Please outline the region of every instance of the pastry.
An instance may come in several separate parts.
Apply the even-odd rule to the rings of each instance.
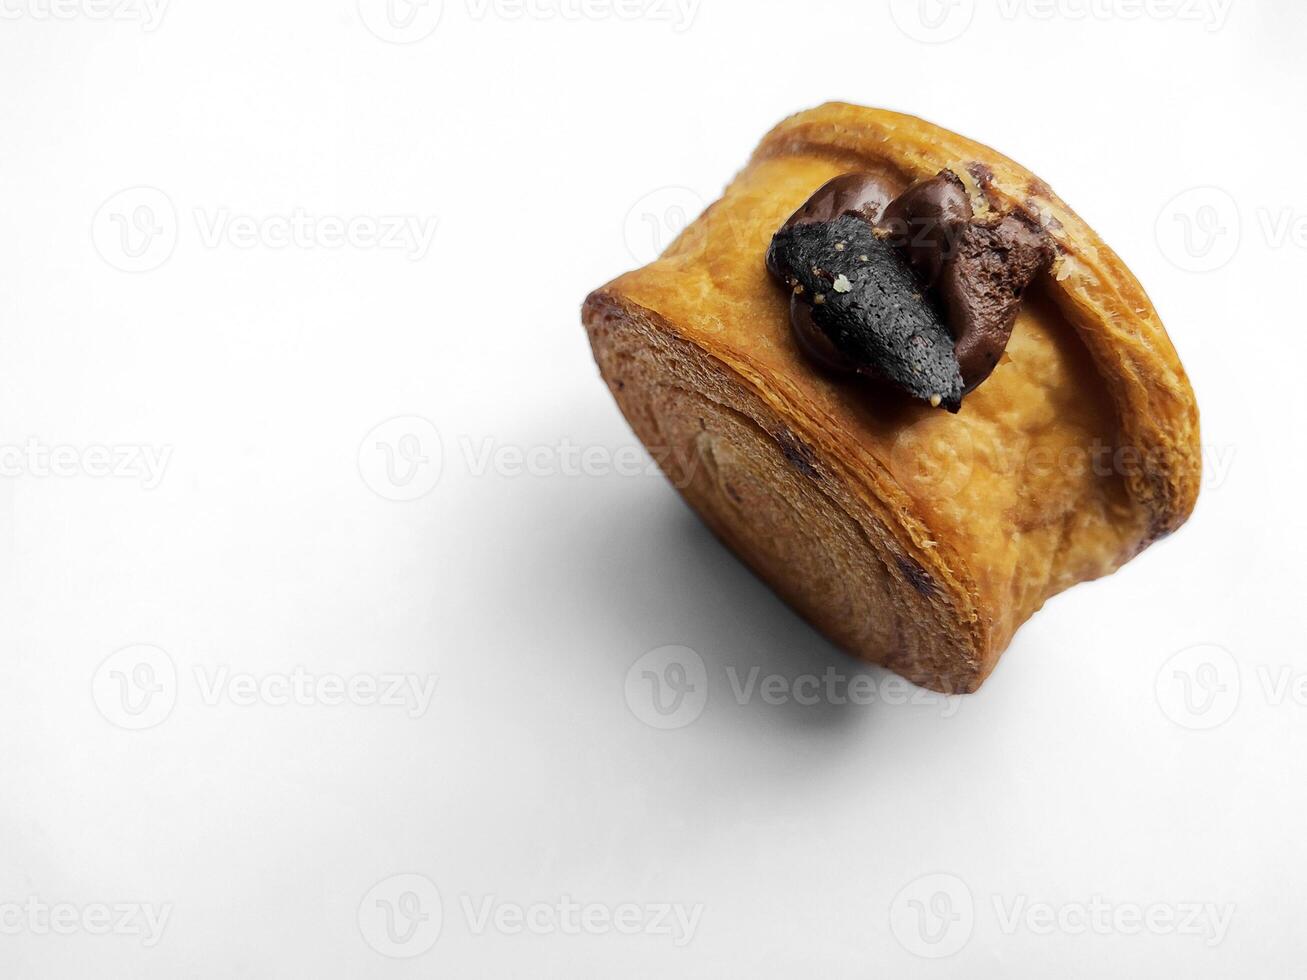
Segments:
[[[845,650],[941,693],[974,692],[989,675],[1017,629],[1051,597],[1077,583],[1108,574],[1188,519],[1201,482],[1198,413],[1186,374],[1151,302],[1122,261],[1038,178],[1003,155],[913,116],[834,103],[792,117],[770,132],[730,188],[656,260],[596,290],[584,303],[583,318],[600,372],[632,428],[705,523],[807,620]]]

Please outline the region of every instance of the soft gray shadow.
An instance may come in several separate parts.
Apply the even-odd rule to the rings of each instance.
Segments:
[[[830,667],[843,679],[869,674],[878,687],[888,675],[883,669],[857,661],[841,652],[788,607],[708,530],[665,480],[658,476],[523,481],[514,494],[511,520],[534,529],[521,537],[516,562],[531,584],[506,583],[508,588],[529,587],[568,613],[556,626],[584,642],[550,644],[555,653],[573,659],[577,671],[611,670],[614,660],[627,666],[649,649],[680,644],[698,651],[707,665],[713,702],[724,702],[714,714],[746,721],[765,711],[770,722],[831,729],[857,723],[879,705],[818,698],[816,703],[766,703],[756,691],[740,704],[736,685],[745,685],[754,669],[759,679],[775,674],[791,680],[805,674],[821,678]]]

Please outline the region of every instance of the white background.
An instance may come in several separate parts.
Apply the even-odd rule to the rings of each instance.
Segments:
[[[175,2],[164,9],[52,0],[0,0],[0,977],[15,978],[341,977],[1038,977],[1295,975],[1303,959],[1305,694],[1303,459],[1304,67],[1307,13],[1282,0],[1083,0],[926,3],[598,0],[444,0],[395,28],[371,0]],[[1057,598],[1022,631],[982,693],[959,702],[921,696],[841,656],[783,606],[701,527],[660,477],[647,475],[591,360],[577,310],[587,291],[641,261],[734,175],[765,131],[788,113],[835,98],[913,112],[999,148],[1043,176],[1117,249],[1151,292],[1190,371],[1203,412],[1208,484],[1191,524],[1113,577]],[[804,694],[804,675],[870,676],[873,704],[736,695],[755,667]],[[654,710],[648,676],[678,682],[680,664],[696,690],[668,716]],[[435,233],[383,248],[368,229],[395,216]],[[394,676],[435,696],[375,704],[366,685]],[[691,932],[658,918],[661,904],[694,918]],[[104,906],[136,904],[133,919],[103,923]],[[590,907],[581,935],[561,902]],[[280,696],[298,670],[303,704]]]

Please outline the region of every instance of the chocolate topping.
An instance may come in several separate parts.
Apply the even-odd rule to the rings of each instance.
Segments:
[[[878,235],[875,225],[860,215],[846,213],[827,222],[799,221],[781,230],[773,239],[767,266],[792,289],[791,322],[801,346],[821,364],[839,371],[852,371],[892,383],[914,397],[956,411],[961,405],[963,382],[953,350],[953,337],[932,305],[923,301],[921,289],[908,263],[895,247]]]
[[[945,171],[894,196],[890,182],[876,174],[847,174],[824,185],[778,232],[766,259],[772,275],[792,289],[791,322],[797,340],[807,355],[830,370],[866,375],[890,382],[915,397],[957,412],[963,396],[989,377],[1006,347],[1026,288],[1051,260],[1052,248],[1046,233],[1022,211],[976,219],[965,185],[957,175]]]
[[[938,176],[918,183],[907,189],[887,206],[879,223],[880,227],[889,233],[891,242],[903,251],[924,285],[931,288],[938,280],[946,259],[952,254],[963,231],[973,218],[973,209],[964,184],[956,175],[946,171]]]
[[[1021,306],[1025,290],[1051,259],[1051,247],[1044,232],[1023,214],[1015,213],[1004,216],[992,225],[972,224],[963,229],[953,253],[945,260],[937,288],[938,298],[957,340],[955,351],[968,391],[973,390],[992,373],[1007,346]]]
[[[833,179],[819,189],[786,223],[784,228],[790,228],[798,224],[824,223],[846,214],[858,216],[871,223],[878,222],[887,205],[895,198],[895,189],[887,178],[871,173],[851,173]]]

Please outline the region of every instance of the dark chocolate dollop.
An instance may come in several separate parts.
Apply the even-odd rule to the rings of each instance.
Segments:
[[[869,222],[876,223],[895,196],[894,186],[883,176],[872,173],[851,173],[833,179],[819,189],[783,226],[789,228],[797,224],[824,223],[847,214],[860,217]]]
[[[1022,213],[1011,213],[993,223],[968,225],[962,232],[952,253],[946,258],[935,291],[956,339],[955,352],[969,392],[990,376],[1008,344],[1027,288],[1051,261],[1052,251],[1046,233]]]
[[[777,232],[766,260],[772,275],[792,290],[791,322],[796,339],[806,354],[827,369],[864,375],[890,383],[914,397],[957,412],[963,396],[989,377],[1006,348],[1026,289],[1052,258],[1052,248],[1046,232],[1020,211],[977,219],[965,186],[957,175],[946,171],[895,195],[889,182],[878,174],[846,174],[827,183]]]
[[[953,254],[963,231],[973,219],[973,209],[964,185],[956,175],[946,171],[936,177],[914,184],[888,204],[879,222],[879,227],[889,235],[889,240],[904,253],[925,286],[930,287],[937,282],[947,259]]]

